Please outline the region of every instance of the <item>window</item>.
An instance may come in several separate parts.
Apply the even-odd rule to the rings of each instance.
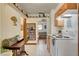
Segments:
[[[42,25],[38,25],[38,30],[42,30]]]

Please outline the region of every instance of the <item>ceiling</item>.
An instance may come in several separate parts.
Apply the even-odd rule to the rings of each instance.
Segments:
[[[51,9],[56,9],[56,7],[60,4],[58,3],[18,3],[17,5],[27,13],[32,14],[36,14],[40,12],[49,13],[50,13]]]

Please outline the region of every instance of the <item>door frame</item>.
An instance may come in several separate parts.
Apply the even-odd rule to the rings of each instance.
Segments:
[[[24,18],[23,21],[23,37],[26,45],[27,40],[28,42],[27,37],[27,31],[26,26],[27,28],[26,22],[26,18]]]

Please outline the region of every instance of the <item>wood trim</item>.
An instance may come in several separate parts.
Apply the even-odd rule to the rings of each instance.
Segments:
[[[36,45],[38,43],[26,43],[26,45]]]
[[[55,13],[56,17],[60,15],[64,12],[69,9],[77,9],[77,3],[64,3],[59,9],[56,13],[56,15]]]
[[[49,54],[50,52],[50,36],[48,34],[47,39],[47,47]]]
[[[26,45],[27,40],[28,42],[27,37],[27,32],[26,25],[27,27],[26,22],[26,18],[24,18],[23,23],[23,37]]]
[[[77,3],[66,3],[67,7],[67,9],[77,9]]]
[[[56,13],[56,15],[55,13],[56,17],[60,15],[61,15],[64,11],[65,13],[66,7],[67,9],[66,4],[63,4]]]

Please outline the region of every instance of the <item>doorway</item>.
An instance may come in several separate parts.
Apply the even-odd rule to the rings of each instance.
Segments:
[[[28,36],[27,34],[28,40],[36,40],[36,23],[27,23],[27,32]]]
[[[44,40],[46,44],[47,34],[47,20],[45,19],[43,19],[39,21],[38,24],[38,40]]]

